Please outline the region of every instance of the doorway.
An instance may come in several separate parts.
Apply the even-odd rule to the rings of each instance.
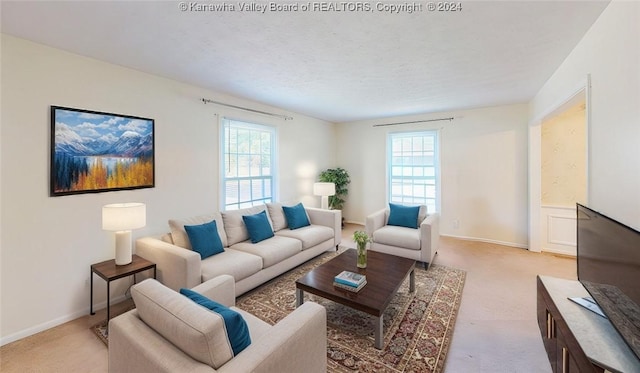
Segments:
[[[576,256],[576,216],[575,209],[576,203],[586,204],[587,194],[587,159],[586,103],[584,97],[580,97],[579,102],[560,113],[543,121],[541,125],[541,235],[542,251]]]
[[[589,77],[587,81],[572,95],[562,103],[552,108],[538,120],[530,124],[529,133],[529,251],[543,251],[572,256],[576,256],[576,218],[575,203],[587,204],[588,200],[588,165],[589,103],[590,90]]]

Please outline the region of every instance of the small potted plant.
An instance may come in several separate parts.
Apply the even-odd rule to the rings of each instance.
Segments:
[[[362,231],[355,231],[353,237],[354,242],[356,242],[357,248],[357,268],[366,268],[367,264],[367,243],[371,242],[371,239],[366,232]]]

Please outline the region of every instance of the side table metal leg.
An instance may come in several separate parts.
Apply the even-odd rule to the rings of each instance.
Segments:
[[[296,308],[301,306],[303,304],[304,300],[304,294],[302,289],[296,289]]]
[[[410,292],[414,292],[415,290],[415,269],[413,269],[410,273]]]
[[[382,315],[379,317],[375,317],[375,345],[374,343],[375,348],[380,349],[380,351],[383,347],[383,317]]]
[[[107,281],[107,319],[106,317],[107,323],[107,331],[108,329],[108,325],[110,318],[110,281]]]
[[[90,315],[95,315],[95,313],[93,310],[93,272],[91,269],[90,274]]]

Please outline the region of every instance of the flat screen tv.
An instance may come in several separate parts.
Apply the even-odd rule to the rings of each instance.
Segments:
[[[577,203],[577,265],[578,279],[583,285],[634,353],[640,358],[640,232],[615,220]]]

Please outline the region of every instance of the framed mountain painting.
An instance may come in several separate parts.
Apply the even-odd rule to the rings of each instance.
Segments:
[[[51,106],[51,153],[50,176],[50,196],[57,196],[84,193],[93,193],[154,187],[155,178],[154,163],[154,119],[53,106]]]

